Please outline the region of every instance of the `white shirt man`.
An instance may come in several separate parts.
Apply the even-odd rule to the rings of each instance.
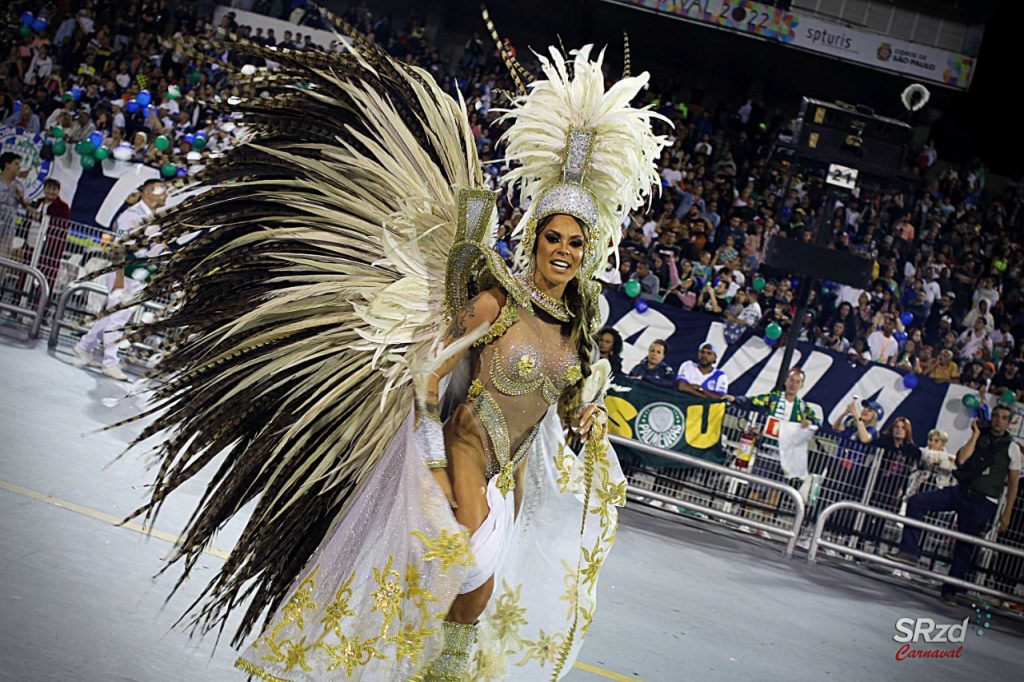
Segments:
[[[886,321],[883,325],[883,330],[877,330],[870,335],[867,340],[868,349],[872,360],[882,364],[895,364],[898,355],[899,345],[892,333],[892,322]]]
[[[123,381],[129,378],[121,369],[118,354],[118,346],[124,334],[124,327],[138,310],[138,306],[131,306],[106,315],[97,320],[74,347],[75,365],[82,366],[91,362],[93,354],[102,344],[104,355],[102,366],[103,373],[112,378]],[[166,202],[166,192],[160,180],[149,180],[141,186],[142,199],[121,213],[115,222],[115,240],[119,243],[135,233],[139,226]],[[104,274],[108,293],[107,308],[114,308],[143,289],[148,270],[142,267],[126,268]],[[136,250],[134,254],[137,259],[157,255],[163,250],[163,246],[155,245],[147,249]]]
[[[698,389],[708,393],[723,395],[728,392],[728,377],[723,371],[715,367],[718,357],[717,349],[713,343],[705,342],[699,349],[697,362],[687,361],[681,365],[677,374],[677,388],[684,391],[687,386]]]

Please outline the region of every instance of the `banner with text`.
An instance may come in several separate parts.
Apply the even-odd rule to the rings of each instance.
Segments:
[[[678,19],[768,40],[858,64],[905,75],[911,78],[965,90],[970,86],[976,59],[959,53],[896,38],[861,28],[851,27],[837,21],[800,12],[794,12],[747,0],[605,0],[672,16]]]
[[[950,448],[957,448],[967,439],[973,414],[961,404],[964,396],[975,391],[963,386],[939,383],[922,376],[913,391],[904,386],[902,373],[884,365],[852,363],[846,355],[801,343],[796,346],[792,366],[802,367],[807,374],[803,396],[822,418],[830,423],[837,419],[854,398],[875,398],[884,408],[883,428],[897,415],[911,419],[915,437],[923,445],[928,429],[939,428],[950,433]],[[724,370],[729,380],[729,394],[752,395],[768,392],[773,388],[782,361],[783,349],[767,345],[760,336],[750,335],[727,347],[721,318],[665,305],[652,305],[641,313],[634,308],[634,302],[622,293],[609,290],[601,299],[603,320],[620,333],[624,342],[622,357],[624,373],[645,359],[651,341],[665,339],[670,347],[665,360],[677,371],[682,361],[696,360],[698,347],[705,341],[711,341],[721,349],[718,366]],[[1018,441],[1024,442],[1024,410],[1018,405],[1011,429]],[[993,405],[998,398],[990,397]]]
[[[654,446],[697,457],[722,464],[725,458],[721,445],[722,426],[725,410],[725,402],[708,400],[670,389],[657,387],[640,381],[617,377],[614,386],[608,393],[605,403],[608,410],[609,432]],[[619,455],[627,454],[645,463],[666,466],[679,465],[673,461],[621,446],[616,446]]]

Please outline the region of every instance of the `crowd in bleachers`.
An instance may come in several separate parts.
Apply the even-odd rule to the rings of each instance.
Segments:
[[[849,196],[833,211],[827,231],[830,248],[868,256],[875,261],[874,280],[866,290],[826,283],[814,292],[799,338],[845,354],[858,363],[878,362],[932,378],[1021,395],[1024,330],[1021,188],[1015,184],[997,193],[987,186],[984,165],[941,163],[938,150],[927,144],[912,159],[919,181],[911,190]],[[612,259],[603,277],[608,287],[627,288],[630,279],[640,283],[639,297],[658,305],[702,310],[725,318],[728,342],[781,329],[783,343],[796,313],[796,279],[763,266],[767,242],[775,235],[811,240],[825,211],[823,179],[792,165],[769,162],[771,143],[788,132],[791,119],[756,98],[733,101],[690,90],[686,96],[655,79],[647,98],[675,127],[663,131],[675,140],[661,160],[662,193],[647,211],[635,213],[625,225],[617,264]],[[10,2],[3,13],[0,121],[44,135],[55,150],[62,138],[66,152],[99,132],[102,147],[159,168],[187,173],[185,160],[232,143],[237,127],[206,104],[216,99],[259,95],[229,82],[224,70],[185,55],[180,40],[195,37],[197,49],[240,66],[243,60],[214,42],[213,1],[178,3],[172,14],[162,0],[65,0],[47,3]],[[493,46],[474,35],[461,49],[444,53],[426,40],[424,22],[414,12],[399,22],[360,3],[348,4],[341,16],[390,52],[433,73],[445,89],[465,96],[484,169],[495,185],[501,169],[499,107],[511,85]],[[337,45],[316,45],[305,26],[321,27],[323,19],[303,2],[244,2],[245,7],[296,22],[295,29],[279,36],[238,24],[233,14],[223,16],[219,27],[262,44],[301,49],[339,49]],[[498,250],[507,256],[514,247],[510,235],[521,210],[501,200]]]

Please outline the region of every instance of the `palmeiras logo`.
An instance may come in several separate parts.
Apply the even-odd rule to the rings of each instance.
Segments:
[[[637,438],[642,442],[653,446],[670,449],[676,446],[681,440],[684,434],[685,419],[681,410],[674,405],[664,402],[655,402],[644,406],[637,415],[634,428]]]
[[[18,178],[22,185],[27,197],[34,197],[41,191],[43,182],[50,176],[52,161],[42,159],[40,153],[44,140],[43,136],[4,125],[0,130],[0,147],[3,152],[12,152],[18,154],[21,159],[21,174]]]

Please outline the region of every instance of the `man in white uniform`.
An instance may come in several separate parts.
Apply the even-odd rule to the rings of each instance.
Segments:
[[[102,343],[104,354],[102,370],[106,376],[123,381],[129,378],[121,369],[118,353],[118,346],[124,334],[124,326],[138,310],[136,305],[107,315],[97,320],[74,348],[75,358],[74,363],[78,366],[84,366],[92,361],[94,353]],[[157,245],[148,250],[144,249],[135,252],[128,260],[126,267],[104,275],[108,293],[106,308],[112,308],[141,291],[150,271],[137,260],[158,255],[163,249]],[[141,191],[142,199],[121,213],[115,221],[115,242],[120,243],[132,236],[140,224],[153,215],[166,201],[166,191],[162,182],[156,179],[151,179],[142,184]]]
[[[677,376],[677,389],[706,397],[716,398],[726,394],[728,390],[728,379],[724,371],[716,368],[718,357],[718,350],[712,342],[706,342],[700,346],[697,362],[687,361],[681,365]]]

